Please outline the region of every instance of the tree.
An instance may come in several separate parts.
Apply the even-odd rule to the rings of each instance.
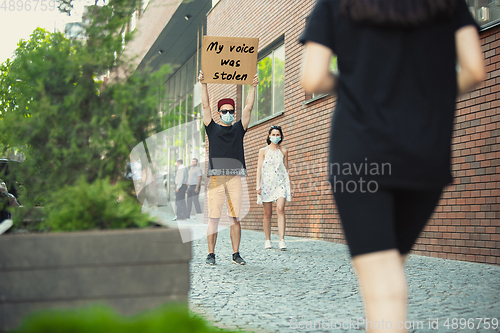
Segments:
[[[22,180],[25,190],[20,200],[26,205],[43,203],[49,193],[75,183],[82,175],[89,183],[109,176],[113,182],[119,180],[123,173],[128,155],[132,147],[161,129],[158,106],[164,95],[164,76],[169,70],[168,65],[154,73],[135,71],[125,80],[117,80],[103,89],[103,82],[98,78],[119,68],[126,69],[127,59],[122,58],[123,40],[131,39],[131,34],[124,34],[126,24],[139,3],[134,0],[111,0],[107,6],[91,6],[84,18],[85,26],[85,41],[69,40],[60,33],[52,33],[39,28],[35,30],[28,41],[21,40],[12,60],[9,59],[0,66],[0,145],[7,147],[16,147],[27,156],[19,169],[22,174],[15,177]]]

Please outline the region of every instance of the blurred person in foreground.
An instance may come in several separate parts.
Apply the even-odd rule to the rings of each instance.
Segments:
[[[330,177],[335,199],[364,301],[367,321],[366,329],[371,332],[403,332],[406,315],[407,287],[403,267],[405,259],[438,203],[443,188],[452,181],[450,169],[451,143],[456,97],[470,90],[486,76],[477,26],[464,0],[318,0],[300,40],[305,46],[301,81],[306,93],[321,93],[336,92],[338,97],[333,117],[330,144]],[[330,73],[330,63],[334,53],[337,57],[339,74]],[[346,172],[345,166],[352,166],[356,171]]]

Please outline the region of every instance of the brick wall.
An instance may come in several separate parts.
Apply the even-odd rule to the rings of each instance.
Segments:
[[[305,19],[315,5],[313,0],[257,0],[245,2],[245,10],[234,10],[242,6],[239,0],[221,0],[207,16],[207,35],[220,36],[259,37],[259,51],[281,36],[285,35],[285,113],[258,125],[250,127],[245,137],[245,149],[246,163],[249,174],[247,180],[250,193],[250,211],[241,222],[245,229],[262,230],[263,207],[256,204],[256,168],[259,149],[266,146],[265,139],[271,125],[281,125],[284,133],[283,145],[289,149],[290,178],[296,193],[291,203],[286,203],[287,235],[321,239],[346,244],[326,178],[330,125],[330,121],[335,102],[335,96],[329,96],[305,105],[306,97],[299,81],[302,47],[297,40],[305,25]],[[500,82],[498,54],[500,39],[499,27],[481,34],[488,65],[488,80],[475,91],[462,97],[458,103],[457,123],[453,147],[454,153],[453,168],[456,179],[443,195],[443,199],[415,247],[414,253],[437,257],[500,264],[500,162],[500,119],[498,102]],[[241,88],[233,85],[208,85],[213,111],[219,98],[229,97],[237,99],[237,110],[241,110]],[[272,232],[277,234],[277,222],[274,214],[272,221]],[[214,111],[214,119],[219,119]]]
[[[500,26],[481,33],[481,41],[487,67],[487,76],[485,81],[479,85],[477,89],[460,97],[457,106],[455,129],[452,147],[453,151],[452,168],[455,179],[453,184],[447,188],[431,220],[415,246],[415,253],[434,257],[500,264]]]

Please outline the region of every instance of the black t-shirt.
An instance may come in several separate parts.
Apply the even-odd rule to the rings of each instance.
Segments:
[[[209,163],[207,175],[209,176],[216,175],[238,175],[243,176],[247,175],[245,161],[243,143],[243,139],[246,132],[242,125],[241,119],[230,126],[223,126],[212,121],[205,127],[209,142]]]
[[[456,30],[467,25],[476,25],[464,1],[459,0],[452,18],[414,28],[399,29],[368,26],[356,23],[343,15],[340,9],[341,0],[319,0],[310,16],[305,30],[300,38],[300,42],[313,41],[329,47],[338,57],[339,74],[336,109],[333,115],[330,149],[330,179],[355,179],[376,180],[380,185],[411,188],[434,188],[441,187],[451,182],[450,161],[450,150],[457,89],[455,35]]]

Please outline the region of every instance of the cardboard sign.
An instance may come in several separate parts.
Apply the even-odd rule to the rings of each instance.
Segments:
[[[235,84],[251,84],[257,69],[258,38],[219,37],[217,36],[204,36],[202,44],[202,54],[201,65],[204,76],[204,83]]]

